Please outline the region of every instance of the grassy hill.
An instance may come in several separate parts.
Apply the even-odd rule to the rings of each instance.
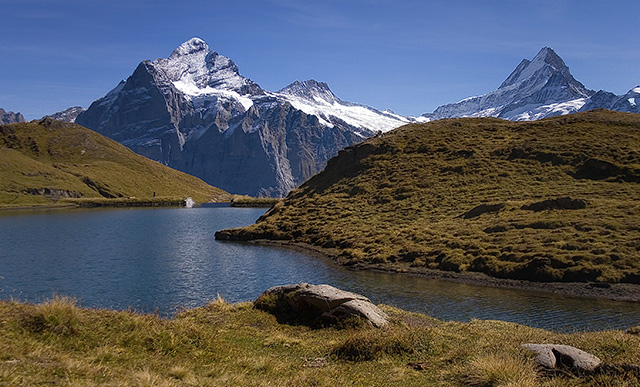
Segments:
[[[530,122],[512,122],[490,118],[450,119],[406,126],[346,149],[328,163],[326,169],[292,192],[251,227],[218,232],[217,238],[238,240],[267,239],[307,244],[325,249],[341,265],[411,271],[434,269],[459,272],[483,272],[495,277],[543,281],[591,281],[640,283],[640,115],[599,110]]]
[[[177,171],[138,155],[122,145],[103,136],[80,126],[48,119],[0,126],[0,207],[13,207],[80,203],[88,201],[105,203],[118,199],[158,202],[178,200],[191,196],[196,202],[229,201],[230,195],[220,189],[210,186],[199,179]]]

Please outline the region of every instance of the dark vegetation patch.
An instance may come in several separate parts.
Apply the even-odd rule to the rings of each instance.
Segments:
[[[474,218],[486,213],[496,213],[500,211],[504,207],[504,203],[497,204],[483,204],[475,207],[461,215],[462,218],[467,219]]]
[[[569,197],[562,197],[564,198],[553,199],[549,199],[527,205],[522,206],[522,209],[537,212],[548,210],[575,210],[582,209],[586,208],[587,204],[585,200],[579,199],[573,199]]]
[[[223,231],[220,236],[229,239],[278,239],[308,244],[327,249],[340,264],[363,268],[367,267],[406,271],[424,268],[459,272],[480,271],[496,277],[546,281],[588,281],[604,283],[623,282],[640,283],[640,191],[636,177],[640,174],[640,115],[600,110],[530,122],[511,122],[492,118],[443,120],[405,126],[346,150],[330,161],[325,171],[313,177],[266,213],[256,224],[242,229]]]

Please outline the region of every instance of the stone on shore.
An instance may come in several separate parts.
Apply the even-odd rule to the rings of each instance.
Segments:
[[[304,283],[272,287],[267,290],[254,302],[254,306],[259,309],[265,310],[273,314],[282,322],[302,323],[312,325],[338,324],[354,317],[360,318],[375,327],[380,328],[389,324],[388,316],[365,297],[355,293],[344,291],[328,285],[313,285]]]
[[[537,364],[542,367],[548,369],[566,369],[578,373],[593,373],[602,365],[602,361],[597,357],[589,353],[568,345],[550,344],[523,344],[522,347],[531,350],[537,354],[536,359]]]

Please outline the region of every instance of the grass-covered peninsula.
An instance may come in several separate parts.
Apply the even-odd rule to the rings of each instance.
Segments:
[[[47,119],[37,121],[0,126],[0,208],[67,205],[92,206],[116,205],[120,206],[178,204],[187,197],[191,197],[197,202],[230,201],[231,195],[194,177],[175,170],[136,154],[124,146],[101,135],[78,125]]]
[[[640,362],[640,329],[634,326],[625,331],[615,331],[560,334],[516,324],[496,321],[444,322],[422,315],[382,306],[392,321],[387,328],[377,329],[354,323],[339,327],[317,328],[279,323],[273,315],[253,307],[252,303],[228,304],[220,300],[203,307],[185,311],[170,319],[124,311],[85,309],[77,307],[72,299],[57,297],[38,305],[1,301],[0,306],[0,385],[13,386],[61,385],[70,386],[432,386],[639,386],[637,366]],[[598,356],[606,366],[594,374],[577,375],[566,371],[545,372],[537,368],[534,354],[520,347],[525,343],[547,343],[571,345]]]
[[[275,240],[317,248],[333,257],[338,264],[355,267],[415,272],[435,270],[460,273],[482,272],[493,277],[544,282],[565,282],[640,283],[640,115],[599,110],[529,122],[513,122],[492,118],[457,118],[405,126],[346,149],[328,163],[326,169],[292,192],[254,224],[246,228],[220,231],[217,238],[240,240]]]

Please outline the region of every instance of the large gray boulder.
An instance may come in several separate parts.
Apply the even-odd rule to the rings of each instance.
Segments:
[[[375,327],[381,328],[389,324],[388,316],[380,309],[363,296],[352,292],[344,291],[328,285],[313,285],[305,283],[300,283],[269,288],[254,302],[254,307],[273,313],[282,322],[316,325],[336,324],[354,317],[360,318]]]
[[[602,361],[597,357],[589,353],[568,345],[550,344],[523,344],[522,347],[530,350],[536,353],[536,361],[538,365],[546,369],[562,369],[564,368],[577,373],[593,373],[602,365]]]

